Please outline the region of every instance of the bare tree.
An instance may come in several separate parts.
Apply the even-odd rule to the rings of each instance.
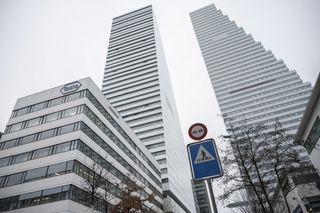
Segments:
[[[129,212],[146,213],[151,212],[151,210],[145,206],[146,202],[151,202],[154,198],[154,194],[148,194],[144,199],[141,195],[141,192],[144,193],[144,187],[139,185],[128,175],[123,178],[123,179],[119,185],[119,186],[121,190],[118,199],[119,197],[119,202],[113,207],[112,212],[113,213],[131,213]]]
[[[272,125],[267,125],[262,123],[250,125],[245,121],[235,126],[231,121],[226,119],[228,128],[229,135],[223,139],[229,144],[224,152],[222,159],[225,174],[222,178],[222,183],[227,185],[223,194],[219,198],[223,200],[229,199],[233,194],[242,190],[246,191],[249,197],[255,198],[247,202],[255,212],[274,212],[274,205],[280,200],[270,197],[274,192],[277,185],[274,180],[281,184],[281,176],[285,176],[299,166],[299,158],[296,151],[296,147],[293,143],[292,136],[286,134],[286,131],[281,127],[281,123],[277,121]]]
[[[112,199],[113,200],[116,196],[117,190],[116,183],[115,179],[111,173],[103,168],[98,164],[94,163],[89,165],[82,169],[86,171],[82,171],[81,175],[83,178],[83,189],[89,193],[89,200],[87,200],[87,201],[92,209],[96,208],[100,200],[104,206],[103,210],[104,209],[106,213],[108,212],[108,205]]]

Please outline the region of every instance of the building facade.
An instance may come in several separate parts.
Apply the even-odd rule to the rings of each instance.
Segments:
[[[151,194],[155,195],[154,200],[144,205],[154,212],[162,212],[163,207],[160,170],[159,165],[121,117],[117,114],[98,88],[89,77],[75,82],[60,86],[18,99],[0,142],[0,211],[31,213],[36,212],[87,212],[94,208],[98,212],[105,212],[105,208],[110,208],[119,201],[118,196],[120,181],[128,176],[135,182],[144,188],[139,194],[144,198]],[[97,189],[108,199],[96,198],[94,204],[90,203],[91,198],[85,180],[93,177],[97,172],[96,167],[107,174]]]
[[[210,198],[208,197],[209,193],[206,182],[204,181],[193,181],[192,179],[192,184],[194,196],[195,204],[197,213],[212,213],[210,203]]]
[[[305,147],[310,156],[310,158],[319,175],[320,175],[320,150],[319,152],[320,144],[320,74],[319,74],[316,82],[311,96],[308,103],[301,121],[298,131],[296,135],[295,142]]]
[[[180,126],[173,93],[158,29],[152,8],[152,6],[148,6],[114,18],[112,24],[107,59],[103,81],[102,90],[103,93],[111,103],[116,110],[128,124],[151,153],[156,159],[160,165],[164,200],[164,208],[166,212],[194,212],[194,205],[192,195],[192,190],[190,182],[191,176]]]
[[[252,125],[263,123],[270,126],[270,131],[277,118],[281,122],[282,126],[288,134],[296,134],[302,116],[312,90],[311,84],[303,82],[295,71],[289,70],[282,60],[276,59],[271,51],[264,49],[260,42],[256,42],[255,40],[233,21],[232,21],[212,4],[190,13],[193,26],[218,102],[222,114],[225,119],[231,120],[234,127],[240,127],[244,122],[248,125]],[[298,152],[301,160],[307,162],[311,161],[303,148],[298,148]],[[232,126],[227,122],[226,125],[227,129]],[[269,176],[273,181],[276,184],[274,177]],[[257,177],[253,177],[253,181],[257,181]],[[266,173],[269,171],[261,171]]]

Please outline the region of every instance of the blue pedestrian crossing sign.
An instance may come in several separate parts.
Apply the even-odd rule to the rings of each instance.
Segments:
[[[219,157],[217,151],[214,139],[209,139],[205,140],[193,143],[187,145],[187,147],[192,174],[194,181],[201,180],[212,178],[220,177],[224,174],[223,173]]]

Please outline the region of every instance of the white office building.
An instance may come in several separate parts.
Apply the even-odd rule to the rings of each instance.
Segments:
[[[112,24],[107,59],[102,88],[103,93],[111,103],[116,110],[128,124],[151,153],[156,159],[160,165],[164,200],[164,208],[165,212],[194,212],[194,203],[192,195],[191,181],[191,176],[180,126],[174,98],[163,50],[161,45],[160,36],[151,5],[137,10],[114,18]]]
[[[223,117],[231,120],[233,126],[240,126],[244,121],[249,125],[254,125],[260,123],[273,124],[277,117],[282,124],[282,127],[286,129],[288,134],[296,134],[302,116],[312,90],[311,84],[303,82],[295,71],[289,70],[282,60],[276,59],[270,50],[265,50],[260,42],[256,42],[251,35],[245,33],[242,28],[238,26],[212,4],[190,13],[193,26],[219,105]],[[309,157],[303,148],[298,150],[301,160],[309,162]],[[227,122],[225,127],[230,128]]]
[[[225,15],[213,5],[208,6],[195,11],[190,14],[193,25],[209,75],[222,113],[232,119],[235,125],[245,119],[251,124],[262,122],[273,123],[277,116],[289,133],[295,134],[312,90],[311,83],[303,83],[296,71],[289,70],[282,60],[277,60],[270,50],[265,50],[260,42],[257,42],[240,27],[240,28]]]
[[[105,200],[98,199],[94,205],[95,211],[90,209],[90,195],[87,190],[83,177],[92,177],[94,171],[92,165],[96,165],[108,174],[104,183],[109,186],[106,194],[118,196],[116,192],[119,186],[120,180],[129,174],[131,179],[145,188],[138,193],[145,199],[150,193],[155,195],[154,200],[145,203],[145,207],[149,208],[152,212],[162,212],[162,196],[160,168],[157,162],[124,121],[116,112],[98,88],[90,78],[86,78],[18,99],[0,142],[0,211],[28,213],[41,212],[105,212]],[[108,200],[108,208],[120,201],[117,196],[112,199]],[[104,184],[98,188],[101,193],[105,193]]]

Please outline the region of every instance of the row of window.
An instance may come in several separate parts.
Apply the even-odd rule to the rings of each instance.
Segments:
[[[140,43],[144,43],[144,39],[154,37],[154,33],[153,32],[149,32],[151,33],[141,35],[130,40],[121,42],[120,43],[116,43],[114,44],[110,43],[109,47],[108,52],[116,52],[121,49],[123,48],[127,48],[131,46],[132,45],[138,44]]]
[[[108,89],[105,91],[108,92],[111,90],[115,91],[117,89],[121,89],[129,86],[135,85],[140,82],[144,82],[149,79],[153,78],[158,77],[158,74],[156,70],[150,70],[152,71],[141,73],[135,73],[135,74],[128,77],[127,76],[123,78],[119,79],[119,81],[115,81],[115,82],[110,84],[109,81],[105,84],[103,86],[104,89]]]
[[[26,144],[33,142],[42,140],[60,135],[79,130],[79,123],[72,123],[74,124],[70,124],[55,128],[36,133],[17,138],[13,139],[0,143],[0,149],[6,149]]]
[[[75,141],[71,141],[63,143],[38,149],[33,150],[29,152],[22,153],[15,155],[10,156],[3,158],[0,159],[0,168],[2,167],[11,165],[23,162],[30,160],[36,159],[52,155],[57,154],[75,149],[77,148],[77,140],[73,140]]]
[[[269,106],[266,107],[255,111],[250,111],[250,113],[241,114],[236,116],[232,116],[232,117],[236,118],[245,116],[249,116],[257,114],[263,112],[270,111],[274,109],[280,108],[289,105],[293,105],[297,103],[301,103],[306,102],[309,98],[310,97],[306,97],[304,98],[298,99],[288,102],[275,105]],[[237,114],[232,112],[233,113],[227,113],[226,116],[230,116],[230,115]],[[243,111],[238,111],[241,112]]]
[[[245,118],[245,119],[247,122],[252,121],[256,121],[256,120],[268,117],[274,117],[276,115],[281,114],[286,112],[287,113],[291,111],[293,111],[299,109],[304,109],[307,104],[305,103],[303,104],[292,107],[288,107],[280,110],[274,111],[267,113],[269,110],[268,111],[264,110],[265,112],[265,113],[261,115],[255,116],[249,118]],[[235,121],[234,122],[235,125],[242,122],[241,120],[243,120],[244,119],[240,118],[240,121]],[[286,106],[291,106],[288,104],[286,104]],[[246,115],[247,117],[247,114]]]
[[[47,107],[53,106],[49,103],[61,104],[67,101],[75,100],[83,97],[87,97],[91,102],[103,115],[114,127],[124,138],[137,152],[141,156],[143,160],[147,162],[150,167],[160,176],[160,172],[147,157],[132,140],[107,111],[87,89],[86,91],[81,91],[68,95],[51,100],[44,102]],[[58,135],[67,133],[71,131],[75,130],[73,124],[62,126],[63,127],[48,130],[38,133],[26,136],[0,143],[0,149],[7,149],[16,146],[25,144],[36,141],[41,140]],[[84,107],[80,106],[49,114],[43,117],[35,118],[36,122],[30,122],[35,119],[25,122],[28,123],[37,123],[53,121],[53,120],[73,115],[82,111]],[[35,105],[33,105],[25,108],[33,109]],[[15,110],[13,114],[17,114],[19,110]],[[28,110],[27,112],[29,113],[32,111]],[[9,128],[12,129],[12,126]]]
[[[159,134],[143,138],[141,138],[141,140],[143,143],[156,140],[161,139],[165,138],[164,137],[164,134],[162,133],[160,134]]]
[[[161,119],[159,120],[153,121],[146,123],[136,125],[132,125],[130,128],[134,130],[136,133],[142,133],[135,130],[137,130],[147,127],[156,126],[154,125],[159,125],[163,124],[163,120]]]
[[[157,90],[159,88],[159,84],[157,83],[151,83],[147,85],[145,85],[145,87],[138,88],[131,91],[127,91],[123,93],[115,94],[110,94],[108,95],[108,99],[111,99],[111,103],[113,98],[118,99],[124,99],[124,97],[131,97],[135,96],[139,94],[145,94],[145,91],[147,91],[149,92]],[[107,95],[106,92],[103,91],[105,95]],[[121,96],[118,95],[121,94]]]
[[[125,19],[121,24],[119,23],[113,22],[111,32],[112,36],[113,35],[118,32],[124,31],[124,30],[132,28],[136,26],[142,25],[146,23],[152,22],[153,20],[152,13],[149,11],[147,11],[144,15],[140,15],[144,18],[138,20],[139,16],[134,17]],[[126,24],[129,22],[127,21],[131,21],[130,25]]]
[[[1,176],[0,179],[0,188],[3,187],[7,187],[20,184],[37,180],[51,177],[73,172],[75,167],[75,161],[71,161],[63,162],[55,164],[48,166],[38,168],[25,171],[5,176]]]
[[[150,129],[143,131],[139,132],[135,132],[138,137],[142,135],[153,133],[154,133],[158,132],[156,133],[163,132],[164,130],[164,128],[162,127],[158,127],[156,128]]]
[[[134,176],[151,189],[157,194],[162,194],[148,181],[138,172],[126,161],[116,152],[106,143],[96,134],[86,125],[83,122],[81,130],[97,144],[115,159]],[[145,173],[159,186],[161,186],[161,183],[152,175],[154,174],[150,174],[150,171],[146,170]],[[96,162],[100,165],[102,163]],[[94,160],[93,156],[92,159]]]
[[[161,113],[152,114],[154,115],[149,115],[142,117],[137,118],[130,120],[126,120],[127,124],[130,124],[128,125],[142,121],[151,119],[152,118],[158,118],[162,117],[162,113],[160,112]]]
[[[302,90],[310,88],[310,86],[308,85],[301,85],[300,81],[296,83],[287,85],[281,87],[277,87],[269,90],[263,90],[265,91],[254,93],[256,94],[241,96],[240,97],[234,96],[230,96],[226,98],[220,99],[219,100],[220,104],[221,102],[220,106],[229,105],[233,102],[242,100],[241,101],[248,99],[250,99],[263,96],[266,95],[271,94],[275,92],[283,91],[285,93],[276,93],[279,94],[284,94],[288,93],[288,90],[293,91],[302,91]],[[298,85],[300,86],[298,87],[294,87]],[[223,100],[225,101],[222,101]]]
[[[108,70],[111,70],[115,68],[117,69],[126,67],[130,67],[134,64],[137,64],[137,62],[145,61],[146,60],[150,61],[154,59],[155,59],[156,52],[155,51],[151,51],[149,52],[144,54],[138,55],[133,58],[126,60],[120,60],[113,63],[111,63],[107,64],[105,68]]]
[[[156,88],[150,88],[146,90],[136,92],[136,93],[124,95],[124,96],[109,98],[108,98],[115,108],[122,107],[130,106],[133,104],[137,104],[142,102],[146,102],[156,100],[158,100],[160,96],[160,92],[159,87],[154,87]]]
[[[233,78],[233,80],[227,82],[223,82],[219,87],[223,87],[226,85],[234,85],[239,83],[240,81],[243,84],[251,83],[252,81],[256,81],[268,78],[274,77],[288,73],[288,69],[287,68],[283,68],[279,67],[281,68],[276,68],[263,72],[256,73],[256,72],[251,75],[243,75],[242,78]],[[217,85],[214,86],[218,87]]]
[[[271,54],[266,55],[268,56],[261,56],[258,60],[258,58],[254,60],[256,61],[248,60],[235,65],[231,66],[225,67],[215,74],[219,74],[221,73],[226,74],[224,73],[228,70],[230,70],[233,72],[234,69],[240,70],[238,69],[249,69],[251,65],[251,67],[257,66],[256,67],[262,66],[260,65],[271,61],[275,61],[275,59],[273,55]],[[209,70],[213,69],[209,67],[208,67]]]
[[[117,76],[116,79],[112,80],[113,79],[108,79],[106,83],[105,81],[103,84],[103,88],[114,88],[118,86],[122,86],[126,84],[127,81],[131,82],[132,81],[137,81],[131,79],[144,79],[153,75],[157,74],[157,71],[156,66],[151,66],[141,70],[141,69],[133,71],[134,72],[125,72],[125,75]]]
[[[107,137],[111,139],[111,141],[115,144],[138,166],[153,180],[160,186],[160,182],[158,180],[138,158],[122,143],[119,139],[95,114],[87,107],[85,107],[84,110],[84,114],[86,114],[89,119],[103,132],[104,132]],[[118,155],[118,161],[120,160],[124,161],[120,155]],[[91,130],[91,134],[95,134],[98,138],[98,135]],[[160,177],[159,170],[158,171],[157,169],[158,173],[157,173]],[[111,148],[108,144],[107,146],[108,146],[110,150]],[[95,140],[95,138],[92,139]],[[109,153],[112,151],[108,152]]]
[[[126,82],[126,85],[121,86],[111,89],[106,89],[105,92],[106,95],[123,94],[124,92],[124,94],[130,91],[135,91],[142,88],[150,86],[159,82],[157,73],[156,75],[142,79],[138,79],[137,81],[133,82]]]
[[[113,43],[111,44],[117,43],[120,41],[126,41],[144,33],[148,32],[153,30],[153,24],[152,22],[144,25],[143,26],[141,25],[137,27],[126,30],[124,31],[126,32],[121,31],[123,32],[116,33],[119,35],[112,34],[112,37],[110,37],[109,43]]]
[[[77,106],[75,107],[74,107],[63,110],[57,112],[42,116],[34,118],[21,122],[10,125],[7,126],[5,132],[5,133],[9,133],[21,130],[27,128],[32,127],[43,124],[53,121],[71,116],[78,114],[82,112],[82,106]]]
[[[84,97],[84,91],[81,91],[53,99],[43,102],[39,103],[13,111],[11,117],[9,118],[13,118],[16,117],[30,113],[41,110],[47,108],[55,106],[63,103],[68,102],[79,99]]]
[[[152,11],[148,8],[151,6],[147,6],[146,8],[141,9],[138,11],[131,12],[131,13],[120,16],[113,19],[112,25],[115,26],[120,25],[122,23],[127,23],[129,21],[137,19],[141,17],[143,17],[152,14]]]
[[[312,92],[311,91],[310,89],[309,91],[307,91],[290,95],[289,95],[282,97],[258,104],[259,105],[253,105],[242,109],[240,107],[244,106],[248,106],[250,104],[257,102],[261,102],[265,100],[266,100],[267,97],[250,101],[251,102],[247,102],[236,105],[234,105],[230,107],[223,108],[222,111],[225,111],[233,109],[238,109],[237,112],[240,111],[239,109],[247,111],[248,110],[253,109],[270,104],[277,103],[286,100],[296,98],[294,97],[304,96]],[[274,95],[271,96],[267,98],[273,98],[276,96]],[[235,111],[230,111],[233,112]]]
[[[273,59],[264,60],[257,62],[259,63],[254,63],[250,64],[246,67],[239,67],[241,68],[236,67],[232,68],[232,69],[221,72],[220,74],[210,73],[210,78],[212,78],[216,81],[220,81],[222,82],[226,79],[232,79],[236,78],[241,77],[241,74],[250,73],[257,71],[267,69],[276,68],[279,66],[285,66],[281,60],[280,61],[276,61],[276,60],[272,58]]]
[[[7,159],[11,159],[22,158],[19,156],[30,156],[30,158],[26,157],[21,162],[23,162],[41,157],[43,157],[68,151],[75,149],[77,149],[93,160],[102,167],[118,178],[121,179],[125,178],[125,175],[123,174],[112,165],[103,158],[80,140],[75,140],[68,142],[43,148],[29,152],[20,154],[15,156],[10,156],[0,160]],[[36,180],[50,177],[67,173],[74,172],[82,177],[86,174],[91,174],[86,167],[79,165],[73,166],[73,161],[69,161],[35,169],[19,173],[6,176],[0,177],[0,187],[6,187]],[[161,197],[161,193],[152,186],[149,186],[155,194]],[[147,193],[143,191],[141,196],[147,197]],[[19,162],[12,161],[12,165]],[[132,169],[128,169],[128,165],[126,167],[129,171]],[[40,153],[40,155],[37,154]]]
[[[108,56],[107,60],[107,64],[108,63],[119,60],[131,59],[137,56],[143,55],[147,53],[151,52],[155,50],[155,44],[151,42],[151,40],[150,38],[149,41],[142,45],[140,45],[129,50],[124,52],[116,52],[118,53],[111,55],[113,56]],[[118,76],[118,78],[113,80],[114,81],[110,84],[105,85],[108,86],[115,84],[115,82],[121,82],[119,81],[123,78],[120,77],[123,77],[128,80],[131,79],[126,76],[121,75],[123,76]],[[139,68],[139,72],[131,72],[131,76],[133,74],[134,76],[140,74],[141,70]],[[144,70],[150,71],[152,67],[151,68],[145,69]]]
[[[117,101],[112,102],[113,106],[116,108],[124,107],[133,105],[139,103],[144,102],[148,103],[150,101],[154,101],[159,100],[160,96],[159,92],[161,91],[159,89],[155,89],[155,90],[150,91],[143,94],[138,97],[134,96],[130,97],[125,97],[127,98],[117,100]]]
[[[229,56],[229,58],[237,56],[243,54],[259,50],[260,51],[264,51],[264,50],[260,43],[252,43],[254,44],[244,46],[240,48],[234,49],[228,50],[230,51],[219,52],[218,56],[214,57],[212,61],[213,62],[215,63],[220,62],[227,56]],[[208,57],[213,56],[210,54],[208,54]]]
[[[164,147],[165,146],[165,142],[160,142],[158,143],[147,145],[146,144],[146,148],[149,149],[147,150],[156,148],[160,147]]]
[[[234,75],[230,74],[228,77],[221,79],[223,77],[215,78],[216,81],[219,81],[214,84],[217,85],[217,86],[222,84],[231,83],[235,82],[235,79],[239,79],[241,80],[243,79],[257,77],[268,74],[268,73],[277,72],[281,70],[284,70],[285,72],[288,70],[286,66],[281,62],[277,62],[279,63],[265,64],[263,65],[258,67],[254,67],[248,70],[242,70],[243,72],[239,71],[233,74],[236,74]]]
[[[142,182],[154,191],[161,195],[161,193],[155,189],[152,185],[130,165],[117,153],[106,143],[97,135],[82,122],[71,124],[37,133],[20,138],[5,142],[4,145],[9,142],[11,145],[11,141],[22,141],[26,138],[30,137],[34,139],[33,141],[42,140],[42,136],[45,135],[45,139],[51,137],[67,133],[81,129],[85,133],[108,153],[127,169],[135,176]],[[25,153],[0,159],[0,165],[5,166],[14,164],[42,157],[53,154],[55,154],[73,149],[76,147],[74,142],[72,143],[68,142],[66,143],[44,148],[30,152]],[[145,169],[143,169],[149,177],[155,181],[157,185],[161,186],[161,183],[145,168],[143,164],[139,161],[138,165]],[[93,156],[92,152],[85,152],[85,154],[94,159],[98,158],[97,154]],[[89,150],[87,148],[83,150]],[[115,175],[119,177],[119,174]],[[21,143],[18,145],[22,145]]]
[[[156,107],[146,110],[137,112],[132,114],[127,114],[129,115],[121,116],[125,119],[130,119],[135,118],[139,116],[143,115],[147,113],[149,114],[156,111],[157,113],[157,111],[161,111],[161,106],[157,107]]]
[[[90,202],[90,194],[81,189],[76,187],[72,185],[65,185],[57,187],[41,190],[10,197],[0,199],[0,212],[12,210],[44,204],[69,199],[87,206],[90,206],[89,200]],[[95,204],[95,209],[102,212],[105,212],[105,202],[98,199],[96,206]],[[111,204],[107,205],[110,206],[110,211],[112,207]]]
[[[139,105],[132,108],[129,108],[117,111],[121,114],[124,113],[128,113],[136,111],[147,108],[154,106],[155,108],[155,106],[159,106],[161,105],[161,101],[159,100],[155,100],[155,101],[147,103],[142,104],[144,105]]]

